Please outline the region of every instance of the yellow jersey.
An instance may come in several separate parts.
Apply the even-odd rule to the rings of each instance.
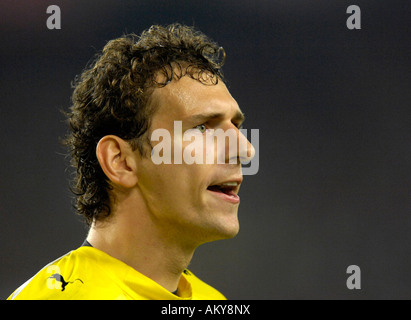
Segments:
[[[157,283],[121,261],[93,247],[82,246],[47,265],[10,295],[7,300],[112,300],[225,300],[226,298],[218,291],[202,281],[186,269],[181,276],[176,294],[170,292]]]

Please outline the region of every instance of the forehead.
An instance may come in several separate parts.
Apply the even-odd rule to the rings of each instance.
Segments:
[[[237,113],[240,109],[234,98],[232,97],[223,81],[220,81],[216,84],[204,84],[187,76],[185,76],[178,80],[174,80],[164,87],[154,89],[152,96],[152,101],[156,106],[156,114],[163,117],[172,118],[175,120],[179,119],[181,120],[195,113],[210,112],[225,114],[229,117],[233,114]]]

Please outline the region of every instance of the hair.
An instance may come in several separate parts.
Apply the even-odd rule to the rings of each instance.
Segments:
[[[73,84],[72,104],[67,115],[70,131],[64,142],[70,148],[71,164],[75,171],[75,176],[71,189],[76,198],[75,205],[77,212],[85,218],[86,223],[90,226],[94,219],[110,216],[109,190],[111,189],[108,179],[101,168],[96,155],[96,147],[99,140],[106,135],[115,135],[127,141],[133,149],[145,155],[144,149],[151,118],[155,111],[155,107],[151,105],[149,99],[154,89],[168,84],[174,79],[178,79],[186,75],[205,84],[215,84],[224,80],[221,68],[225,60],[225,51],[205,35],[191,27],[178,24],[173,24],[166,27],[155,25],[144,31],[140,36],[129,34],[108,42],[100,53],[81,75],[76,77]]]

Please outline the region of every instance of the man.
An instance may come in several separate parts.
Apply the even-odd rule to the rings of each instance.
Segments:
[[[242,181],[241,159],[250,160],[256,152],[239,130],[245,117],[225,86],[221,68],[225,58],[224,51],[203,34],[189,27],[175,24],[167,27],[154,26],[137,37],[131,34],[109,42],[91,67],[83,72],[75,87],[71,111],[68,115],[71,132],[66,141],[71,150],[73,161],[77,174],[74,190],[77,197],[76,208],[85,218],[90,227],[87,239],[83,245],[46,266],[13,293],[8,299],[226,299],[221,293],[203,282],[186,269],[196,248],[203,243],[234,237],[239,229],[237,214],[239,202],[238,192]],[[170,151],[171,163],[152,161],[156,146],[165,141],[152,138],[157,130],[166,130],[171,136],[169,148],[160,152]],[[194,143],[201,147],[203,159],[212,156],[215,161],[199,161],[193,164],[184,160],[189,153],[179,154]],[[221,144],[206,144],[218,130],[235,134],[235,155],[226,135]],[[194,141],[185,138],[188,131]],[[175,129],[176,123],[181,125],[181,131]],[[223,154],[223,162],[216,161]]]

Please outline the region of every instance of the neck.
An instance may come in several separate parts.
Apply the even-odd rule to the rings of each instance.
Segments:
[[[166,230],[147,214],[147,210],[138,206],[127,206],[127,201],[123,199],[125,201],[120,201],[123,205],[112,210],[110,217],[102,221],[95,221],[90,229],[87,239],[92,246],[127,264],[139,272],[150,278],[168,290],[174,292],[178,287],[181,275],[183,271],[187,267],[191,260],[195,249],[193,246],[186,246],[179,242],[179,237]],[[135,208],[132,210],[127,210],[124,208]]]

